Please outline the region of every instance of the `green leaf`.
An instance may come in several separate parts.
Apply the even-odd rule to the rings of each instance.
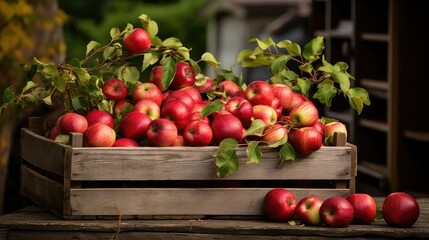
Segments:
[[[207,63],[213,67],[218,69],[219,63],[212,53],[208,52],[206,52],[201,56],[201,60]]]
[[[105,60],[109,60],[113,59],[116,55],[116,48],[112,46],[108,46],[104,49],[103,54],[103,59]]]
[[[260,119],[254,119],[249,127],[246,131],[245,136],[249,136],[251,135],[258,136],[262,136],[264,131],[265,125],[264,121]]]
[[[307,93],[311,86],[311,80],[310,80],[306,78],[298,78],[297,81],[297,85],[299,88],[302,94],[307,95]]]
[[[163,46],[170,47],[178,48],[183,46],[183,45],[179,39],[174,37],[172,37],[165,39],[163,42]]]
[[[187,61],[191,64],[192,68],[194,69],[196,73],[200,73],[201,71],[201,69],[197,62],[191,58],[190,57]]]
[[[383,220],[384,218],[382,210],[382,206],[377,206],[376,209],[376,214],[375,219],[378,220]]]
[[[323,36],[318,36],[314,38],[304,46],[304,48],[303,57],[308,60],[313,59],[311,58],[312,56],[314,61],[314,56],[318,56],[321,55],[325,47],[324,43],[324,39]]]
[[[15,92],[13,86],[14,85],[12,85],[8,87],[3,91],[3,95],[1,99],[1,103],[3,104],[7,104],[12,102],[15,98]],[[27,84],[28,86],[28,81]]]
[[[190,50],[188,48],[184,47],[178,47],[180,48],[176,51],[183,57],[183,60],[189,60],[190,58]]]
[[[86,100],[83,96],[73,96],[75,97],[71,97],[72,106],[75,111],[78,112],[82,111],[88,106],[88,102]]]
[[[224,102],[223,101],[219,99],[215,99],[209,104],[204,107],[201,112],[201,116],[203,117],[208,116],[214,112],[219,112],[222,108],[224,106]]]
[[[284,77],[288,80],[294,80],[298,78],[299,76],[298,74],[291,70],[286,70],[281,72]]]
[[[284,70],[285,70],[287,62],[292,58],[290,55],[283,55],[275,59],[271,65],[271,71],[274,75],[275,74]]]
[[[149,51],[151,52],[144,53],[143,56],[143,62],[141,72],[143,72],[150,66],[156,64],[159,59],[159,57],[160,53],[156,51]]]
[[[259,145],[259,141],[250,141],[247,146],[246,150],[247,160],[247,164],[256,163],[260,163],[262,159],[262,154]]]
[[[52,105],[52,95],[50,95],[46,96],[46,97],[42,99],[45,104],[48,105]]]
[[[313,98],[318,99],[322,104],[326,104],[329,108],[331,105],[332,99],[334,98],[337,93],[337,90],[334,85],[333,81],[329,79],[326,79],[317,85],[318,90],[314,93]]]
[[[86,49],[86,57],[88,57],[89,53],[97,48],[101,46],[102,45],[98,42],[94,41],[91,41],[87,44]]]
[[[294,56],[300,56],[301,54],[301,49],[300,45],[289,40],[284,40],[277,43],[277,45],[278,47],[286,49],[288,51],[289,55]]]
[[[236,152],[236,147],[237,149],[238,144],[237,140],[231,138],[227,138],[227,139],[222,140],[217,150],[214,155],[216,159],[215,164],[216,162],[217,170],[217,176],[221,178],[225,178],[224,177],[237,171],[238,169],[239,163],[239,159]]]
[[[277,166],[278,168],[282,166],[286,161],[294,161],[296,157],[296,155],[295,150],[291,144],[287,142],[281,148],[279,152],[279,157],[277,162]]]
[[[148,33],[152,40],[156,35],[157,35],[159,30],[158,26],[156,22],[152,20],[151,20],[148,22],[147,29],[146,29]]]
[[[162,69],[162,83],[165,89],[167,89],[170,85],[174,77],[176,70],[176,66],[174,61],[171,57],[167,57],[162,63],[163,68]]]
[[[368,106],[371,104],[370,99],[368,93],[365,89],[358,87],[354,88],[350,88],[347,94],[349,98],[349,103],[352,107],[352,108],[356,110],[359,116],[363,109],[363,105],[367,105]]]
[[[316,70],[324,72],[329,73],[335,72],[334,71],[334,66],[332,65],[328,62],[326,60],[324,56],[322,56],[322,63],[323,65]]]
[[[251,49],[245,49],[240,51],[237,57],[237,62],[240,62],[244,60],[250,58],[248,57],[254,53],[255,52]]]
[[[311,63],[307,62],[305,62],[305,63],[299,66],[299,69],[305,72],[310,74],[311,76],[313,69],[313,65]]]
[[[268,38],[260,40],[258,38],[254,38],[248,41],[251,42],[257,42],[259,48],[263,50],[265,50],[271,47],[271,46],[275,46],[276,45],[274,41],[273,42],[272,38]]]
[[[342,90],[345,94],[350,88],[350,81],[348,77],[345,73],[337,71],[334,71],[332,74],[333,79],[339,83],[341,91]]]
[[[32,81],[27,81],[26,86],[22,89],[22,93],[24,93],[39,86],[40,85]],[[8,89],[5,89],[5,93],[6,91]],[[13,87],[11,86],[7,88]]]
[[[114,40],[119,37],[120,33],[120,32],[119,28],[115,27],[110,30],[110,35],[112,39],[113,40]]]
[[[140,74],[139,70],[135,67],[131,66],[133,67],[124,67],[123,69],[122,76],[122,80],[129,85],[134,85],[138,82],[140,78]]]
[[[70,67],[71,69],[76,75],[80,81],[79,85],[81,86],[85,86],[88,85],[89,81],[89,80],[91,77],[91,75],[84,69],[77,67]]]

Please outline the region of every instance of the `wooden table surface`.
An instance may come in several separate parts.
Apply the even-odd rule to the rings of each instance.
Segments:
[[[395,238],[414,239],[418,238],[429,239],[429,198],[419,198],[420,216],[417,222],[410,228],[396,228],[387,226],[383,220],[377,220],[369,225],[350,225],[345,228],[333,228],[322,226],[318,227],[306,226],[295,226],[284,223],[274,223],[262,219],[256,220],[226,220],[212,219],[190,220],[70,220],[61,219],[50,214],[35,206],[30,206],[10,214],[0,216],[0,240],[39,239],[62,239],[66,240],[77,239],[125,239],[129,240],[138,239],[185,239],[189,240],[198,239],[250,239],[254,240],[265,239],[302,239],[305,235],[305,239],[331,239],[335,237],[359,239],[390,239]],[[382,198],[376,198],[377,205],[381,206]]]

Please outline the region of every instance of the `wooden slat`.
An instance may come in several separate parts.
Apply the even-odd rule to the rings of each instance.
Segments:
[[[203,188],[195,189],[173,188],[156,188],[146,189],[126,188],[112,189],[71,189],[71,207],[73,211],[73,215],[262,215],[261,205],[264,197],[271,188]],[[289,188],[294,194],[297,200],[312,194],[325,198],[335,195],[346,196],[350,193],[348,189],[325,189]]]
[[[140,147],[138,148],[73,148],[71,175],[71,180],[199,180],[209,180],[219,179],[216,174],[215,160],[213,156],[218,147],[201,147],[197,149],[190,147],[170,147],[154,149],[149,147]],[[271,150],[262,152],[263,158],[261,163],[248,165],[246,161],[245,148],[240,148],[237,153],[242,161],[237,172],[226,177],[226,179],[249,180],[265,179],[269,180],[292,179],[331,179],[346,180],[351,178],[351,146],[343,147],[324,147],[304,157],[300,156],[294,161],[286,162],[281,169],[275,168],[278,156],[278,150]]]
[[[28,168],[24,165],[21,165],[21,195],[30,199],[35,203],[49,211],[61,216],[63,215],[63,186],[57,182],[50,179]]]
[[[64,165],[65,158],[71,150],[71,147],[57,143],[37,134],[33,132],[28,129],[23,128],[21,131],[21,158],[25,161],[39,168],[44,170],[58,175],[63,176],[65,170]]]

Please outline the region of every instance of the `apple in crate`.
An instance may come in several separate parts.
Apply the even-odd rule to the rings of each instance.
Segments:
[[[335,122],[326,123],[324,126],[324,144],[327,145],[333,145],[334,141],[334,133],[336,132],[340,132],[345,134],[346,139],[347,141],[347,129],[344,123],[343,123],[339,121],[335,121]]]
[[[85,143],[87,146],[94,147],[112,147],[116,139],[116,134],[113,128],[112,128],[106,124],[102,123],[96,123],[90,126],[89,126],[87,130],[85,131],[84,136]]]
[[[183,130],[190,121],[191,119],[191,111],[186,104],[181,101],[181,100],[174,99],[165,102],[161,109],[161,117],[169,120],[173,122],[176,126],[179,131]]]
[[[318,130],[316,128],[312,127],[304,127],[293,130],[289,134],[289,141],[297,152],[303,155],[306,155],[321,148],[322,144],[322,137]]]
[[[161,106],[163,98],[163,94],[161,90],[153,83],[149,82],[145,82],[137,85],[132,92],[132,99],[135,103],[143,99],[150,99],[152,100],[160,106]]]
[[[310,101],[303,101],[291,109],[289,115],[292,126],[297,127],[305,127],[312,126],[318,122],[319,118],[318,111],[315,105]]]
[[[403,192],[393,192],[388,195],[384,200],[382,206],[382,213],[384,220],[389,226],[396,227],[411,227],[418,220],[420,211],[419,205],[415,198],[407,193]]]
[[[129,55],[139,54],[144,52],[149,49],[151,45],[151,41],[150,36],[147,32],[147,31],[141,28],[135,28],[134,30],[129,33],[125,34],[123,41],[123,45]]]
[[[244,136],[245,130],[241,122],[238,118],[233,115],[228,113],[228,114],[219,115],[214,118],[212,122],[211,127],[213,132],[213,136],[215,140],[218,144],[223,140],[227,138],[232,138],[240,142]]]
[[[161,110],[160,111],[160,106],[152,100],[150,99],[143,99],[139,101],[134,105],[133,111],[138,111],[146,114],[153,120],[159,118]]]
[[[280,188],[276,188],[267,192],[263,200],[263,213],[269,220],[277,222],[286,222],[292,219],[295,213],[296,203],[295,197],[292,192],[286,189]]]
[[[256,119],[261,119],[265,124],[266,125],[271,125],[277,122],[277,116],[278,116],[276,111],[273,107],[266,105],[254,105],[253,108],[253,118]]]
[[[94,109],[87,113],[86,116],[85,116],[88,122],[88,126],[90,126],[96,123],[103,123],[107,125],[112,128],[114,128],[114,120],[113,116],[109,113],[105,111],[97,109]]]
[[[176,100],[185,103],[185,104],[191,113],[195,105],[195,102],[193,98],[185,91],[175,90],[176,91],[171,91],[165,99],[164,102],[164,104],[169,102],[170,101]]]
[[[140,144],[136,141],[130,138],[117,138],[112,146],[115,147],[138,147],[139,145]]]
[[[348,195],[347,200],[352,204],[354,212],[353,223],[358,224],[370,224],[375,218],[377,209],[376,208],[376,204],[373,198],[373,197],[368,194],[364,193],[353,193],[353,194]]]
[[[183,131],[183,135],[184,141],[187,146],[208,146],[212,142],[213,136],[213,132],[210,125],[206,122],[202,120],[193,121],[188,124],[184,129]]]
[[[163,93],[166,89],[162,82],[162,73],[163,67],[160,65],[153,67],[150,72],[149,77],[149,82],[153,83],[154,84],[155,84]]]
[[[195,87],[191,86],[187,87],[185,87],[181,89],[178,90],[179,92],[182,91],[187,93],[193,99],[195,104],[201,104],[203,100],[202,101],[202,97],[200,93]]]
[[[163,147],[167,146],[171,146],[176,140],[178,134],[178,130],[175,124],[171,121],[167,119],[162,118],[158,118],[150,122],[149,126],[148,127],[146,136],[148,141],[151,146]]]
[[[106,97],[109,100],[120,101],[126,99],[128,92],[128,88],[125,83],[121,80],[117,78],[111,78],[107,80],[103,84],[102,88],[102,92]]]
[[[87,130],[88,126],[88,122],[85,116],[82,115],[77,113],[71,112],[67,112],[60,116],[56,121],[57,131],[60,134],[67,134],[72,132],[83,133]]]
[[[288,109],[290,105],[292,100],[293,90],[288,86],[284,84],[278,83],[272,85],[273,93],[276,98],[279,99],[281,105],[283,110],[284,110]]]
[[[199,81],[197,78],[195,83],[195,85],[194,83],[196,89],[201,93],[205,93],[212,89],[215,85],[213,79],[208,76],[204,75],[204,80]]]
[[[309,225],[314,225],[312,226],[320,225],[322,222],[319,212],[321,206],[324,201],[324,200],[318,197],[311,195],[304,198],[299,201],[296,207],[295,213],[297,218],[303,223]]]
[[[132,111],[123,116],[124,117],[120,120],[118,128],[121,133],[122,137],[130,138],[136,141],[139,141],[143,139],[146,135],[147,129],[149,124],[152,120],[147,114],[137,111]]]
[[[327,226],[334,227],[346,227],[351,224],[354,216],[353,207],[352,205],[346,198],[338,196],[334,196],[325,200],[320,207],[319,213],[322,220]]]
[[[261,80],[257,80],[250,83],[246,89],[245,92],[246,99],[250,101],[253,105],[264,105],[271,106],[273,99],[275,98],[271,84],[267,82]]]
[[[246,99],[242,97],[236,96],[234,96],[227,100],[227,101],[224,106],[226,111],[230,112],[230,113],[238,118],[242,123],[245,128],[249,127],[250,126],[253,115],[253,107],[251,103]]]
[[[232,97],[235,93],[240,91],[240,87],[233,81],[229,80],[223,80],[223,81],[219,83],[216,89],[216,91],[225,93],[226,98],[228,98]]]
[[[280,124],[276,123],[277,124],[269,125],[265,126],[263,133],[262,139],[265,143],[269,145],[281,143],[286,143],[288,140],[288,132],[289,130],[284,126]]]
[[[187,87],[193,86],[196,80],[195,77],[195,72],[191,65],[186,62],[182,61],[176,63],[176,69],[174,77],[168,89],[175,90],[176,90]]]

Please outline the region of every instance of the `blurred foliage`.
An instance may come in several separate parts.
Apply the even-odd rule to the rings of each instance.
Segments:
[[[130,0],[116,1],[93,0],[91,1],[60,1],[60,8],[64,10],[70,16],[70,20],[64,27],[68,51],[67,53],[68,59],[77,58],[84,59],[86,46],[89,41],[94,40],[102,43],[107,43],[110,39],[109,32],[113,25],[123,29],[128,22],[136,26],[142,25],[138,20],[138,16],[143,13],[149,15],[152,19],[158,23],[160,31],[157,35],[163,39],[170,37],[176,37],[180,39],[185,46],[192,47],[191,57],[199,58],[205,51],[207,21],[199,17],[199,11],[206,0],[182,0],[134,1]]]

